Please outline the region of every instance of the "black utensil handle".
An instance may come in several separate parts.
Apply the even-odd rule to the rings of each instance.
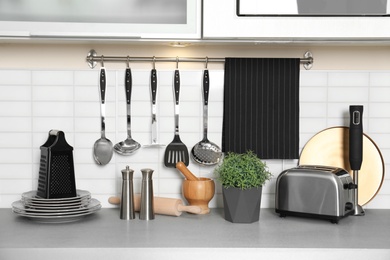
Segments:
[[[125,84],[126,100],[127,104],[130,104],[131,99],[132,87],[132,77],[131,70],[130,68],[126,68],[125,75]]]
[[[177,106],[179,103],[180,84],[180,77],[179,70],[175,70],[174,81],[174,88],[175,102]]]
[[[349,157],[350,165],[352,170],[360,170],[362,162],[363,152],[363,128],[362,124],[363,106],[359,105],[351,105],[349,109],[350,115],[349,141]]]
[[[203,93],[204,101],[204,105],[208,105],[209,93],[209,72],[206,68],[206,70],[204,70],[203,75]]]
[[[157,76],[156,69],[152,69],[151,72],[151,90],[152,100],[152,104],[155,105],[156,103],[157,84]]]
[[[106,85],[106,73],[105,68],[101,68],[100,71],[99,84],[100,88],[101,102],[103,104],[105,103],[105,99]]]

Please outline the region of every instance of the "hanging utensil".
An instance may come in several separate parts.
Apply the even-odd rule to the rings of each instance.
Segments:
[[[163,144],[159,144],[157,138],[157,87],[157,72],[155,68],[155,57],[153,57],[153,68],[151,71],[151,77],[150,84],[151,88],[152,108],[152,113],[151,134],[151,144],[143,146],[146,147],[159,147],[166,146]]]
[[[203,73],[203,127],[203,139],[192,148],[191,152],[191,156],[195,162],[205,165],[212,165],[216,164],[220,161],[222,156],[222,152],[220,148],[216,144],[209,141],[207,137],[208,129],[208,109],[209,87],[209,72],[206,64],[206,68]]]
[[[174,109],[175,115],[174,114],[175,128],[175,133],[173,141],[168,145],[165,151],[164,158],[164,163],[166,167],[176,168],[176,162],[182,161],[187,167],[189,163],[189,157],[188,150],[185,144],[181,140],[179,136],[179,104],[180,82],[180,78],[179,69],[175,69],[174,80],[174,89],[175,105]]]
[[[349,107],[350,116],[349,139],[349,160],[351,168],[353,171],[353,179],[355,186],[354,193],[355,197],[354,204],[354,216],[361,216],[365,215],[363,208],[358,203],[358,187],[359,189],[358,180],[358,173],[361,168],[363,157],[363,133],[362,122],[363,106],[353,105]]]
[[[117,143],[114,147],[115,151],[119,154],[124,155],[130,155],[140,148],[141,146],[138,142],[132,139],[131,132],[131,101],[132,83],[132,79],[131,70],[128,63],[125,73],[125,91],[126,95],[127,111],[127,137],[124,141]]]
[[[100,93],[101,109],[101,138],[97,140],[94,144],[94,149],[93,153],[94,159],[99,165],[106,165],[111,159],[113,155],[113,145],[111,141],[105,137],[105,103],[106,81],[106,73],[103,62],[103,56],[102,58],[102,66],[100,70],[99,85]]]

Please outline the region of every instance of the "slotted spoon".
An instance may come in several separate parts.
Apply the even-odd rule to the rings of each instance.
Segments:
[[[174,88],[175,106],[174,110],[175,114],[174,116],[175,126],[175,133],[173,141],[167,146],[165,151],[164,158],[164,163],[166,167],[175,168],[178,161],[182,161],[187,167],[189,164],[189,155],[188,150],[185,144],[181,140],[179,134],[179,104],[180,82],[180,76],[179,72],[176,68],[174,78]]]
[[[191,152],[191,156],[195,162],[204,165],[212,165],[216,164],[220,161],[222,156],[222,152],[220,148],[214,143],[209,141],[207,136],[208,130],[208,109],[209,87],[209,71],[205,68],[203,75],[203,125],[204,123],[203,139],[192,148]]]

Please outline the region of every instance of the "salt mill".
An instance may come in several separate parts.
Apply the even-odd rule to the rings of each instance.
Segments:
[[[147,169],[141,169],[142,175],[141,197],[140,213],[139,218],[142,220],[150,220],[154,219],[154,199],[153,188],[152,175],[154,171],[151,169],[145,168]]]
[[[120,209],[120,219],[128,220],[133,219],[135,218],[134,203],[133,179],[133,175],[134,171],[127,166],[125,167],[127,168],[122,170],[122,180],[123,178],[122,187],[122,191]]]

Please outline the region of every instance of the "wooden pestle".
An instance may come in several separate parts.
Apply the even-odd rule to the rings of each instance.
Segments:
[[[154,197],[154,211],[156,214],[176,216],[180,216],[184,211],[195,214],[199,214],[202,210],[199,206],[185,206],[182,200],[172,198]],[[141,198],[140,194],[134,194],[134,211],[140,211]],[[120,197],[114,197],[109,197],[108,202],[111,204],[120,205]]]
[[[187,180],[193,181],[197,181],[200,179],[194,175],[186,166],[183,162],[179,162],[176,164],[176,168],[185,176]]]

